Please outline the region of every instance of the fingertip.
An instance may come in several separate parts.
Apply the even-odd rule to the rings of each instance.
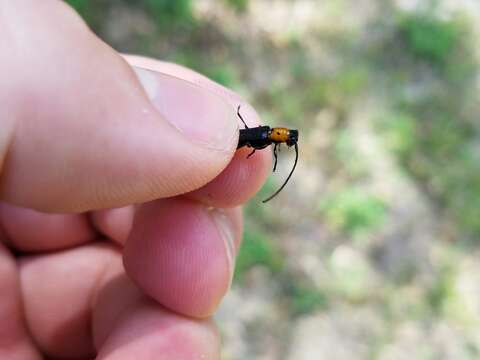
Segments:
[[[238,206],[246,202],[258,192],[270,174],[272,163],[270,150],[257,151],[254,155],[247,159],[247,155],[250,153],[251,149],[240,149],[236,153],[229,165],[214,179],[206,185],[199,189],[187,194],[188,198],[201,202],[210,206],[227,208]]]
[[[235,253],[235,239],[238,233],[229,222],[229,215],[224,213],[214,218],[212,210],[198,203],[185,199],[175,198],[156,201],[150,203],[137,212],[131,233],[125,246],[124,263],[127,273],[143,291],[171,310],[193,317],[204,318],[212,314],[229,287],[233,273],[233,264]]]
[[[181,360],[200,359],[210,359],[214,360],[220,358],[220,339],[218,331],[210,320],[201,320],[183,317],[160,307],[151,300],[144,299],[133,307],[119,320],[109,336],[99,349],[97,359],[106,359],[113,360],[139,358],[146,359],[166,360],[175,359]]]

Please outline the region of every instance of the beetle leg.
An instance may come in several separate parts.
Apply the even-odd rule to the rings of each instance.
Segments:
[[[256,150],[260,150],[264,149],[270,145],[271,144],[266,144],[262,146],[257,146],[253,148],[252,152],[247,156],[247,159],[251,157],[255,152]],[[250,144],[249,147],[252,147]]]
[[[275,172],[277,165],[277,159],[278,161],[277,152],[277,148],[278,144],[275,144],[274,147],[273,151],[274,159],[274,163],[273,172]]]
[[[251,153],[248,154],[250,155],[247,155],[247,160],[249,158],[255,153],[256,149],[254,148]]]
[[[247,129],[249,128],[242,117],[240,113],[240,109],[241,105],[238,105],[237,111],[237,115],[240,119],[244,125],[246,130]]]

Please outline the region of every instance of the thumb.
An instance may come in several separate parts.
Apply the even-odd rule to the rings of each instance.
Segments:
[[[0,58],[0,78],[6,79],[0,91],[0,199],[19,205],[46,211],[81,211],[126,205],[184,193],[200,187],[218,175],[231,159],[236,147],[238,132],[234,109],[214,93],[181,79],[141,69],[134,71],[118,54],[95,37],[73,11],[60,1],[36,1],[21,0],[14,2],[3,2],[0,8],[0,23],[6,24],[5,29],[22,29],[7,34],[6,57]]]

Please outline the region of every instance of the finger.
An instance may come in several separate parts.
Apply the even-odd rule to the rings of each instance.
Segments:
[[[117,273],[122,270],[120,253],[113,248],[96,244],[59,252],[48,255],[24,257],[20,265],[20,275],[25,317],[30,333],[38,347],[48,356],[56,358],[92,358],[95,353],[91,329],[92,305],[104,278],[108,278],[112,272]]]
[[[103,210],[91,212],[91,216],[92,222],[98,231],[102,233],[110,239],[115,241],[120,244],[124,244],[130,232],[132,227],[135,210],[135,206],[127,206],[120,208]]]
[[[226,208],[237,206],[246,202],[257,193],[262,186],[269,175],[271,170],[271,152],[267,150],[263,152],[257,152],[247,160],[247,156],[251,151],[251,149],[242,149],[237,151],[234,157],[227,167],[217,177],[207,184],[199,189],[185,195],[190,199],[198,201],[210,206]]]
[[[230,285],[233,273],[234,258],[241,236],[241,221],[239,209],[225,210],[209,208],[187,199],[175,198],[156,201],[145,205],[137,211],[131,233],[126,243],[124,253],[124,263],[127,273],[142,290],[169,309],[192,317],[206,317],[212,314]]]
[[[246,158],[251,149],[238,151],[225,170],[213,180],[201,188],[190,193],[188,197],[215,207],[231,207],[241,205],[254,195],[260,188],[270,173],[272,157],[270,151],[258,151],[251,158]],[[202,75],[192,70],[179,65],[138,56],[126,55],[126,59],[131,65],[178,77],[198,85],[221,96],[236,109],[240,104],[242,117],[251,128],[257,126],[261,123],[258,115],[252,107],[241,99],[239,95]],[[240,127],[245,126],[238,120]]]
[[[3,226],[9,245],[18,250],[26,252],[54,250],[80,245],[95,239],[95,232],[89,224],[87,217],[81,214],[48,214],[29,209],[18,207],[4,203],[0,203],[0,222]]]
[[[119,275],[108,282],[99,293],[94,310],[93,324],[95,344],[99,352],[97,359],[112,359],[110,360],[141,358],[146,360],[151,359],[219,359],[219,335],[209,320],[196,320],[171,313],[140,294],[139,292],[124,275]]]
[[[43,353],[52,358],[92,358],[100,351],[99,358],[118,359],[191,359],[200,354],[205,354],[207,359],[218,359],[219,337],[209,322],[189,319],[170,313],[146,298],[126,277],[123,271],[120,255],[115,249],[104,246],[91,245],[45,256],[27,257],[21,263],[21,281],[24,300],[25,317],[31,334]]]
[[[139,70],[136,75],[124,60],[92,34],[78,17],[63,2],[50,0],[42,1],[21,0],[2,3],[0,19],[6,29],[21,28],[25,31],[9,33],[3,47],[10,56],[1,58],[0,77],[5,80],[0,91],[2,129],[0,139],[1,176],[0,181],[0,198],[17,205],[55,212],[117,207],[184,193],[196,189],[210,181],[223,170],[233,156],[238,138],[238,126],[234,109],[224,99],[212,92],[175,77]]]
[[[25,359],[40,360],[41,356],[35,348],[29,337],[24,321],[21,302],[19,280],[17,268],[14,260],[8,252],[6,248],[0,243],[0,359],[22,360]],[[0,229],[0,241],[3,236]]]

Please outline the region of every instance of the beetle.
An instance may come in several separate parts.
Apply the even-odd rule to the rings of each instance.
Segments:
[[[247,157],[248,158],[254,154],[256,150],[261,150],[273,144],[274,163],[273,172],[275,172],[277,166],[278,154],[277,152],[280,148],[280,144],[284,143],[289,147],[294,146],[296,154],[294,164],[289,174],[284,182],[278,190],[266,199],[261,202],[265,203],[268,202],[281,192],[291,177],[296,167],[298,160],[298,130],[291,129],[280,127],[260,126],[252,128],[249,128],[240,114],[240,104],[237,109],[237,115],[245,126],[245,128],[239,130],[239,141],[237,146],[237,150],[243,147],[254,148]]]

